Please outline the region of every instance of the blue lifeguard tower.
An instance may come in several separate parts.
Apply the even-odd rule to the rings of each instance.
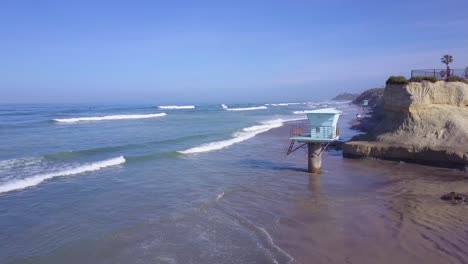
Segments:
[[[309,122],[310,128],[306,129],[299,127],[293,127],[291,133],[292,131],[291,143],[287,153],[288,155],[307,144],[308,148],[308,172],[313,173],[321,173],[321,155],[324,149],[332,142],[339,140],[339,132],[337,125],[339,117],[342,112],[333,108],[328,108],[326,109],[321,109],[308,112],[307,117]],[[295,142],[303,143],[301,145],[295,148],[294,147]]]

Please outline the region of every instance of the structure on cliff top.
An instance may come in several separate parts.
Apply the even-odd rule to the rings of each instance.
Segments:
[[[426,69],[412,70],[411,73],[411,78],[416,77],[434,77],[438,79],[439,80],[443,80],[447,78],[447,76],[456,76],[461,78],[468,79],[468,68],[464,69],[451,69],[447,70],[443,69]]]

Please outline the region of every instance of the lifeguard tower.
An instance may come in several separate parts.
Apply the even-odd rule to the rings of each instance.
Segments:
[[[307,114],[307,116],[310,126],[311,127],[306,129],[299,127],[292,127],[291,132],[292,136],[290,145],[287,153],[288,155],[305,145],[308,145],[308,173],[321,173],[321,155],[324,149],[332,142],[339,140],[339,132],[337,128],[337,125],[339,117],[342,112],[333,108],[329,108],[327,109],[321,109],[312,111]],[[295,142],[301,143],[301,145],[295,148],[294,147]]]
[[[369,101],[367,100],[363,100],[363,110],[364,110],[368,107],[369,103]]]

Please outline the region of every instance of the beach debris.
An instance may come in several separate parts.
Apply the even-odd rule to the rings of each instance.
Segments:
[[[441,199],[447,201],[451,201],[457,203],[458,203],[463,201],[468,203],[468,196],[467,194],[463,194],[454,192],[450,192],[450,193],[445,194],[441,196]]]

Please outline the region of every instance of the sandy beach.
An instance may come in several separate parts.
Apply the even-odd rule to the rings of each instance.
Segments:
[[[467,175],[459,170],[433,167],[393,161],[344,159],[339,151],[325,152],[323,160],[323,175],[308,174],[300,169],[306,168],[306,150],[300,151],[285,159],[295,164],[273,168],[282,172],[280,191],[276,191],[276,195],[283,195],[282,199],[276,196],[276,200],[286,200],[287,205],[276,206],[283,216],[278,222],[278,227],[274,234],[279,246],[291,255],[299,263],[468,263],[468,209],[467,204],[451,204],[441,200],[440,196],[444,193],[452,191],[468,193]],[[277,137],[281,145],[287,146],[288,125],[271,131],[258,137]],[[280,164],[285,158],[280,155],[270,161],[274,164]]]

